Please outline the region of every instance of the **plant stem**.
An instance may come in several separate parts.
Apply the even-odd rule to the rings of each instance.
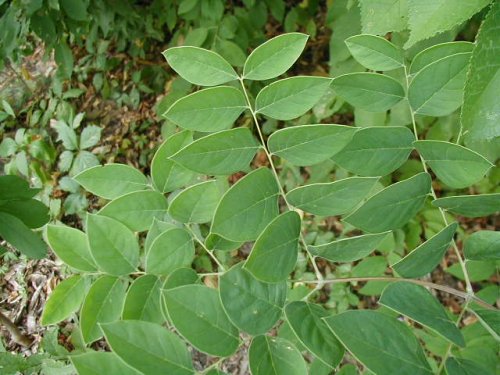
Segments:
[[[449,343],[445,354],[441,361],[441,362],[436,373],[438,375],[443,371],[446,362],[448,358],[451,353],[451,350],[453,346],[453,343]],[[464,305],[457,318],[457,320],[454,324],[458,327],[469,304],[469,300],[466,300]]]
[[[12,340],[18,344],[24,346],[24,347],[28,347],[31,345],[32,341],[31,339],[21,333],[21,332],[15,324],[6,316],[2,313],[0,311],[0,323],[2,323],[10,334],[11,334]]]
[[[285,192],[281,184],[278,173],[273,161],[271,154],[267,148],[264,137],[261,130],[256,114],[250,102],[248,94],[242,78],[238,78],[245,96],[248,107],[252,115],[255,126],[263,149],[265,153],[270,166],[277,184],[279,188],[280,194],[287,207],[288,211],[295,211],[293,207],[289,203],[286,198]],[[301,231],[299,235],[299,240],[305,251],[312,265],[318,282],[317,285],[305,298],[309,297],[312,294],[323,287],[323,282],[322,284],[323,277],[316,263],[314,258],[309,251],[307,245]]]
[[[396,282],[406,282],[427,287],[460,297],[468,301],[472,301],[487,309],[496,311],[497,309],[479,298],[468,293],[447,286],[425,281],[423,280],[392,277],[386,276],[388,277],[352,277],[346,278],[324,279],[320,282],[323,284],[343,283],[354,282],[379,281]],[[319,282],[316,280],[291,280],[291,282],[310,284],[315,284]]]
[[[466,286],[466,290],[468,295],[473,295],[474,293],[466,267],[465,262],[462,257],[454,239],[452,239],[452,246],[457,257],[463,273]],[[417,142],[419,140],[418,135],[415,118],[415,113],[412,108],[408,99],[408,97],[406,94],[406,98],[408,105],[410,111],[413,129],[414,135]],[[445,225],[448,226],[449,224],[444,211],[440,206],[438,209]],[[425,160],[419,152],[419,158],[421,162],[424,172],[428,173],[428,169]],[[406,66],[404,66],[404,73],[406,81],[406,90],[408,93],[409,83],[409,78]],[[431,195],[435,201],[437,197],[434,189],[431,184]]]
[[[203,242],[199,239],[197,234],[187,225],[185,223],[185,228],[189,231],[192,236],[196,241],[208,254],[214,261],[222,271],[225,271],[225,267],[222,264],[213,253],[213,251],[209,250]]]

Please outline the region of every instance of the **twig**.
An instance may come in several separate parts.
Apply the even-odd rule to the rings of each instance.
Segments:
[[[23,334],[21,332],[15,324],[5,315],[1,312],[0,313],[0,323],[2,323],[11,335],[14,342],[25,347],[29,347],[32,343],[32,340]]]

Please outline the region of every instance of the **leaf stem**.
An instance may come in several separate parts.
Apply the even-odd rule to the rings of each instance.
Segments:
[[[466,292],[461,291],[447,286],[425,281],[424,280],[393,277],[386,276],[388,277],[351,277],[347,278],[325,279],[321,281],[322,284],[345,283],[352,282],[383,281],[392,282],[406,282],[415,284],[441,291],[462,298],[467,301],[473,301],[485,308],[491,310],[497,310],[495,307],[487,303],[481,299]],[[291,282],[310,284],[320,283],[316,280],[291,280]]]
[[[289,211],[295,211],[295,210],[286,199],[286,194],[282,186],[275,166],[271,154],[267,148],[256,114],[250,102],[248,94],[242,77],[237,78],[240,83],[249,109],[252,115],[253,119],[259,138],[260,142],[265,153],[276,181],[279,188],[280,194]],[[322,279],[324,279],[315,261],[315,259],[309,251],[307,245],[301,231],[299,235],[299,240],[307,255],[313,267],[317,280],[317,285],[305,298],[309,297],[312,294],[323,287]]]
[[[225,271],[225,268],[222,264],[213,253],[213,251],[209,250],[204,243],[192,229],[189,225],[185,224],[185,228],[189,231],[192,236],[196,241],[208,254],[214,261],[222,271]]]
[[[456,243],[454,239],[452,239],[452,246],[457,257],[463,273],[466,287],[467,294],[473,296],[474,293],[466,267],[465,262],[462,257]],[[413,129],[414,135],[417,142],[419,140],[417,128],[415,118],[415,113],[412,108],[408,99],[409,80],[409,76],[407,70],[406,65],[403,65],[406,82],[406,98],[408,105],[410,111]],[[448,226],[449,224],[444,211],[440,206],[438,209],[445,225]],[[421,162],[424,172],[428,173],[428,169],[425,160],[419,152],[419,158]],[[431,184],[431,195],[435,201],[437,197],[434,189]]]

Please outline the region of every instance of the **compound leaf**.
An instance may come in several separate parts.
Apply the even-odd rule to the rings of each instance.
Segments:
[[[357,129],[349,126],[328,124],[320,124],[316,125],[309,125],[295,126],[279,130],[275,132],[269,137],[267,142],[269,150],[272,154],[276,155],[285,159],[294,165],[301,166],[306,166],[316,164],[326,160],[337,153],[347,145],[352,138]]]
[[[212,223],[211,232],[217,234],[226,239],[235,242],[251,241],[256,239],[262,231],[278,214],[278,204],[279,188],[271,171],[266,168],[260,168],[253,171],[241,179],[228,190],[222,198],[218,206]]]
[[[243,78],[251,80],[265,80],[274,78],[286,72],[298,58],[302,52],[308,39],[308,35],[300,33],[289,33],[280,35],[269,40],[256,48],[249,56],[244,64],[243,73]]]
[[[382,74],[365,72],[361,73],[351,73],[342,75],[333,79],[331,86],[339,96],[355,107],[371,112],[382,112],[388,110],[402,100],[405,96],[404,90],[400,83],[393,78]]]
[[[229,175],[236,172],[247,169],[249,164],[260,146],[256,141],[251,132],[248,128],[236,128],[229,130],[222,131],[200,138],[183,148],[171,157],[175,162],[190,170],[201,173],[211,175]]]
[[[183,78],[193,84],[204,86],[214,86],[238,79],[238,75],[227,61],[217,53],[201,48],[189,46],[168,48],[163,54],[170,66],[174,70]]]
[[[234,87],[224,86],[220,87],[209,88],[193,93],[178,100],[162,115],[184,129],[203,132],[214,132],[229,129],[244,110],[248,107],[244,96],[242,92]]]
[[[500,193],[494,193],[492,194],[470,195],[456,196],[452,196],[436,199],[432,201],[433,205],[466,217],[476,217],[487,216],[499,211],[500,211]]]
[[[285,280],[294,268],[297,261],[298,249],[298,243],[301,227],[301,220],[299,214],[293,211],[289,211],[280,215],[270,222],[257,239],[250,254],[245,263],[244,268],[251,272],[255,277],[266,282],[276,282]]]
[[[412,133],[408,128],[402,127],[368,127],[357,131],[347,146],[331,158],[337,163],[337,164],[351,172],[355,173],[362,176],[382,176],[391,173],[402,165],[408,158],[413,148],[414,137]]]
[[[323,77],[301,76],[284,79],[274,82],[262,89],[256,97],[255,106],[256,112],[278,120],[290,120],[298,117],[302,115],[314,106],[324,94],[330,85],[331,79]]]
[[[228,318],[224,311],[217,291],[202,285],[185,285],[172,289],[164,290],[163,295],[168,315],[177,331],[196,348],[201,351],[210,355],[225,357],[233,354],[239,345],[239,340],[238,331]]]
[[[423,351],[417,339],[406,325],[394,318],[376,311],[366,310],[351,310],[340,314],[324,318],[325,322],[344,346],[351,352],[353,356],[371,371],[377,374],[407,373],[417,375],[429,375],[433,373],[429,366]]]
[[[464,337],[453,321],[450,320],[446,312],[440,303],[427,289],[422,286],[406,282],[397,282],[388,285],[384,290],[380,299],[379,303],[393,310],[410,318],[434,331],[456,345],[464,347],[465,343]]]
[[[431,179],[429,174],[425,173],[420,173],[412,177],[391,185],[371,197],[361,206],[355,211],[348,216],[344,218],[344,221],[367,232],[377,233],[395,229],[403,226],[419,211],[431,189]]]
[[[219,282],[220,297],[222,305],[228,316],[235,326],[244,331],[252,335],[262,334],[270,330],[282,315],[282,309],[286,299],[287,289],[286,282],[270,283],[264,282],[257,279],[249,272],[242,267],[243,263],[239,263],[221,276]]]
[[[376,177],[351,177],[329,183],[320,183],[307,185],[296,188],[287,193],[286,197],[288,202],[295,207],[315,215],[326,216],[333,216],[347,213],[354,209],[368,194],[374,187],[380,178]]]
[[[357,35],[347,38],[345,42],[353,57],[361,64],[370,70],[383,71],[387,71],[403,67],[404,65],[404,57],[403,52],[400,48],[383,38],[375,35],[363,34],[365,35]]]

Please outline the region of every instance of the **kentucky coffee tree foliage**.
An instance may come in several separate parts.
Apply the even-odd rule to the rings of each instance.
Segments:
[[[490,2],[408,1],[409,15],[405,21],[392,16],[391,5],[386,4],[386,23],[376,20],[386,1],[360,1],[364,33],[346,38],[345,45],[362,70],[332,77],[320,76],[286,76],[305,48],[309,36],[291,32],[274,37],[253,50],[239,70],[216,52],[188,45],[165,50],[166,61],[182,78],[201,88],[173,103],[163,116],[179,128],[159,146],[148,176],[128,165],[112,164],[90,168],[73,178],[87,191],[108,201],[100,211],[88,214],[83,231],[59,224],[48,225],[45,236],[52,250],[75,273],[55,288],[45,307],[42,324],[55,324],[76,314],[80,338],[87,345],[104,338],[112,353],[92,351],[70,357],[79,374],[221,374],[219,364],[242,348],[248,348],[250,373],[257,375],[329,374],[337,369],[343,374],[356,373],[355,361],[364,374],[494,374],[496,365],[495,342],[499,340],[499,312],[492,304],[497,290],[482,289],[483,274],[500,259],[500,233],[487,230],[464,234],[456,217],[474,218],[495,214],[500,208],[500,193],[477,194],[469,188],[493,173],[500,126],[490,118],[500,110],[493,95],[498,92],[500,2],[492,3],[475,42],[428,43],[417,52],[408,48],[467,20]],[[330,123],[306,123],[304,114],[331,94],[367,117],[388,111],[392,121],[364,127]],[[338,286],[368,282],[359,293],[377,296],[378,306],[357,310],[333,307],[324,291],[334,293]],[[465,291],[430,282],[428,276],[442,261],[448,249],[457,263],[449,271],[463,281]],[[444,140],[421,130],[424,124],[460,112],[455,138]],[[339,217],[342,228],[334,237],[311,236],[310,227],[333,216]],[[340,172],[291,186],[286,173],[310,172],[317,167]],[[191,349],[222,359],[208,369],[194,369]],[[459,299],[461,315],[455,316],[438,301],[436,290]],[[404,41],[394,33],[394,41],[378,36],[406,29],[408,24],[410,36]],[[476,316],[478,323],[461,329],[463,314]],[[459,235],[463,252],[454,239]],[[438,195],[435,186],[446,187]],[[336,270],[347,270],[340,278]]]

